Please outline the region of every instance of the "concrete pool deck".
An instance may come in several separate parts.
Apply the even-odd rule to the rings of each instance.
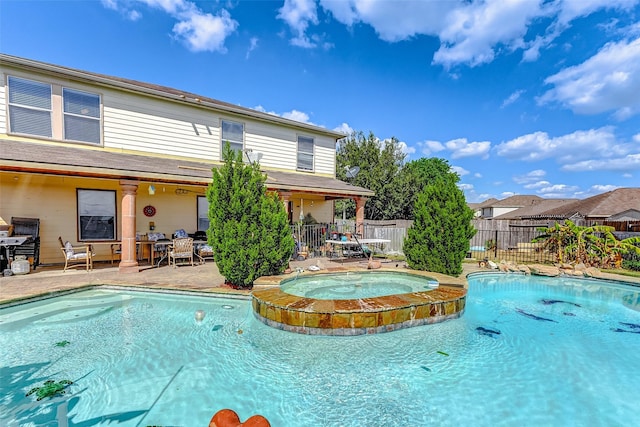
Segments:
[[[117,265],[113,266],[109,263],[94,263],[94,269],[88,272],[82,269],[62,271],[62,265],[41,266],[27,274],[4,277],[0,275],[0,304],[45,294],[79,288],[91,285],[133,286],[151,289],[165,289],[204,292],[222,294],[250,295],[250,291],[230,289],[224,286],[224,278],[219,272],[215,262],[210,261],[204,264],[192,266],[186,265],[175,268],[164,265],[158,268],[141,265],[139,273],[119,273]],[[294,272],[290,275],[297,274],[296,269],[306,270],[310,265],[318,265],[325,271],[342,271],[366,269],[366,259],[341,263],[325,258],[310,258],[303,261],[292,261],[290,265]],[[449,279],[458,284],[466,284],[465,275],[479,269],[468,263],[469,267],[459,277]],[[406,271],[405,262],[384,262],[385,267]],[[255,285],[254,289],[269,286],[269,278],[261,278],[262,285]],[[440,280],[435,273],[433,277]]]
[[[205,292],[220,294],[233,294],[249,296],[251,292],[230,289],[223,286],[224,280],[215,263],[210,261],[205,264],[193,266],[180,266],[176,268],[165,266],[157,268],[142,265],[140,273],[120,273],[117,266],[113,266],[109,263],[96,263],[93,271],[75,270],[63,272],[61,265],[41,266],[28,274],[5,277],[0,276],[0,304],[54,292],[69,290],[91,285],[100,285],[133,286],[151,289],[166,289]],[[341,263],[325,258],[310,258],[303,261],[293,261],[289,264],[294,271],[293,275],[297,274],[296,269],[306,270],[311,265],[319,265],[323,271],[344,271],[366,269],[366,259]],[[464,262],[463,273],[457,277],[453,277],[428,273],[442,284],[449,284],[466,286],[466,275],[472,272],[489,270],[479,268],[477,262]],[[640,283],[640,279],[611,274],[601,273],[602,278]],[[406,271],[405,262],[390,261],[382,263],[385,268]],[[268,287],[271,279],[262,277],[254,289]],[[273,281],[279,283],[283,276],[277,276]]]

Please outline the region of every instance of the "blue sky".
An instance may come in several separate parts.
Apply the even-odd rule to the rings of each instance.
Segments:
[[[462,1],[342,0],[227,1],[147,0],[0,0],[0,52],[75,68],[168,86],[336,130],[372,132],[381,139],[397,137],[410,160],[426,157],[444,157],[461,176],[461,186],[469,202],[533,193],[542,197],[587,197],[620,187],[638,187],[640,183],[640,0],[466,0]]]

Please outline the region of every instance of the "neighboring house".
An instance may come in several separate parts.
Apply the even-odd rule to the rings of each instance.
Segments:
[[[208,228],[208,203],[204,192],[212,179],[212,169],[221,166],[222,143],[228,141],[234,150],[242,151],[246,161],[258,161],[267,178],[266,187],[280,195],[292,223],[310,212],[319,222],[333,222],[334,200],[350,198],[356,201],[357,223],[364,222],[364,202],[374,192],[336,180],[336,143],[345,134],[166,87],[0,54],[0,195],[0,216],[9,222],[12,217],[40,218],[41,263],[62,262],[57,236],[72,242],[96,242],[97,259],[107,259],[110,254],[109,242],[122,241],[121,271],[139,271],[135,255],[135,236],[153,231],[165,233],[168,237],[179,228],[191,233]]]
[[[543,200],[542,198],[534,195],[515,195],[502,200],[490,201],[496,199],[489,199],[489,201],[483,202],[481,208],[481,213],[480,218],[485,219],[491,219],[503,215],[521,208],[533,205]]]
[[[575,221],[576,220],[597,221],[601,222],[606,220],[610,221],[614,218],[619,218],[622,214],[640,210],[640,188],[619,188],[614,190],[584,199],[565,204],[539,212],[535,215],[530,216],[524,219],[549,219],[562,220],[567,219]]]
[[[533,204],[519,208],[501,215],[492,217],[495,220],[518,220],[535,218],[539,213],[574,202],[580,199],[542,199]]]
[[[474,212],[474,218],[481,218],[482,216],[483,208],[491,205],[494,203],[498,202],[499,200],[495,198],[491,198],[479,203],[468,203],[468,207]]]

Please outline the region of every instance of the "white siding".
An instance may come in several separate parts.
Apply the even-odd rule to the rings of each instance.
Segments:
[[[7,134],[7,127],[8,115],[6,93],[6,86],[2,83],[0,86],[0,134]],[[6,77],[4,74],[0,74],[0,78],[2,79],[2,82],[6,82]]]
[[[165,155],[190,157],[195,159],[220,160],[219,138],[219,119],[209,111],[165,101],[117,92],[107,92],[104,96],[104,144],[106,148],[139,151]]]
[[[307,130],[229,114],[222,114],[196,106],[137,94],[117,89],[78,83],[22,71],[2,70],[7,74],[88,92],[100,94],[102,103],[103,129],[103,143],[105,148],[131,152],[149,153],[153,155],[182,157],[208,161],[221,161],[221,120],[225,119],[243,123],[245,128],[245,148],[264,153],[261,162],[263,167],[289,171],[297,171],[297,137],[301,135],[314,138],[314,169],[311,173],[335,177],[335,139]],[[6,133],[6,87],[0,84],[0,133]]]

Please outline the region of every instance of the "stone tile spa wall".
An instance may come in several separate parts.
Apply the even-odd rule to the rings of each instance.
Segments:
[[[262,322],[272,327],[296,333],[327,335],[356,335],[386,332],[404,328],[441,322],[445,320],[460,317],[464,311],[467,289],[442,285],[438,288],[430,291],[348,300],[322,300],[297,296],[283,292],[279,287],[257,290],[252,293],[252,302],[255,315]]]

